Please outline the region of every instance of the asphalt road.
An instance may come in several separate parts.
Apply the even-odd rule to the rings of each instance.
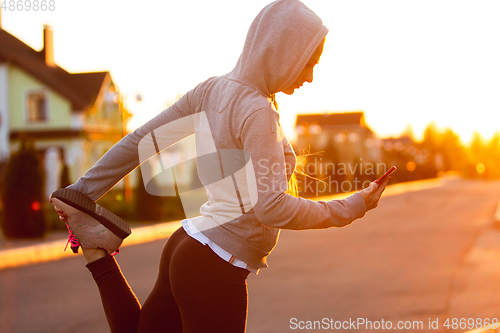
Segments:
[[[500,182],[488,182],[455,180],[441,187],[391,196],[382,199],[378,208],[346,228],[322,230],[295,231],[283,230],[279,242],[268,261],[270,267],[262,270],[258,276],[251,274],[248,280],[249,296],[248,333],[254,333],[302,331],[298,327],[311,327],[315,320],[323,329],[314,331],[332,331],[336,324],[344,324],[344,329],[333,330],[343,332],[381,332],[386,331],[445,332],[444,322],[447,318],[468,319],[475,321],[500,317],[500,266],[500,233],[492,228],[494,211],[500,198]],[[59,261],[0,271],[0,332],[108,332],[108,327],[102,309],[98,292],[81,256]],[[123,248],[117,258],[130,284],[140,300],[144,301],[156,277],[159,257],[164,241],[155,242]],[[404,325],[424,325],[419,329],[396,330],[400,322]],[[429,323],[438,320],[436,329],[429,328]],[[393,325],[391,330],[383,330],[389,322]],[[468,329],[450,329],[451,332],[462,332]],[[367,321],[373,322],[371,330]]]

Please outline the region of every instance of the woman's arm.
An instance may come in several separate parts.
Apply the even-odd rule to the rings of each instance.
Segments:
[[[76,182],[68,187],[88,195],[92,200],[96,201],[112,188],[112,187],[146,160],[153,156],[158,152],[151,139],[156,131],[157,142],[161,140],[161,147],[158,147],[160,151],[194,133],[194,128],[192,124],[189,120],[194,117],[188,117],[194,113],[194,109],[190,104],[191,93],[195,90],[192,90],[179,99],[175,104],[171,106],[143,125],[123,138],[110,149]],[[175,126],[164,126],[173,122],[177,125]]]
[[[250,154],[254,168],[257,185],[257,193],[258,199],[253,209],[260,222],[270,227],[285,229],[317,229],[344,226],[363,216],[368,208],[361,193],[357,193],[343,200],[323,201],[315,201],[294,197],[285,193],[287,186],[284,152],[282,141],[284,138],[280,131],[267,130],[272,127],[270,122],[275,121],[275,129],[279,125],[276,117],[269,117],[268,112],[275,112],[267,109],[262,109],[253,113],[245,121],[242,129],[241,138],[244,150]]]

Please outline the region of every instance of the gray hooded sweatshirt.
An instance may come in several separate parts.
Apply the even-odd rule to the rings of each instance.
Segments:
[[[200,215],[191,219],[197,229],[214,243],[237,258],[257,269],[267,267],[266,259],[276,244],[280,229],[319,229],[344,226],[363,216],[367,210],[361,194],[357,193],[343,200],[315,201],[295,197],[285,193],[295,162],[295,154],[281,127],[279,116],[271,101],[271,95],[293,84],[328,31],[318,16],[298,0],[278,0],[267,5],[254,20],[249,30],[243,51],[234,69],[226,75],[210,78],[189,91],[173,105],[122,139],[114,146],[70,188],[83,192],[94,200],[99,199],[119,181],[146,160],[154,157],[168,176],[179,169],[179,161],[174,164],[161,158],[160,151],[191,135],[195,135],[198,174],[203,186],[197,189],[178,189],[183,203],[194,196],[184,195],[197,190],[206,193],[207,201],[200,207]],[[155,195],[168,195],[152,189]],[[144,179],[147,188],[151,179]]]

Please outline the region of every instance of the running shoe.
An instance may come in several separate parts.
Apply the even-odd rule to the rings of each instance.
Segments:
[[[61,220],[65,222],[70,234],[68,240],[74,253],[77,253],[79,246],[86,248],[100,248],[104,249],[110,254],[117,254],[122,241],[131,234],[131,230],[127,223],[117,216],[96,203],[90,198],[82,193],[68,188],[64,188],[58,190],[51,194],[50,199]]]

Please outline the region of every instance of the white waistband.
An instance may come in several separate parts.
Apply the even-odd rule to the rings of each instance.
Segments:
[[[254,268],[248,265],[244,262],[238,259],[214,243],[207,237],[198,230],[194,225],[190,219],[186,219],[181,221],[183,227],[187,234],[197,240],[204,245],[208,245],[217,255],[226,261],[237,267],[243,268],[248,270],[253,273],[258,274],[259,269]]]

